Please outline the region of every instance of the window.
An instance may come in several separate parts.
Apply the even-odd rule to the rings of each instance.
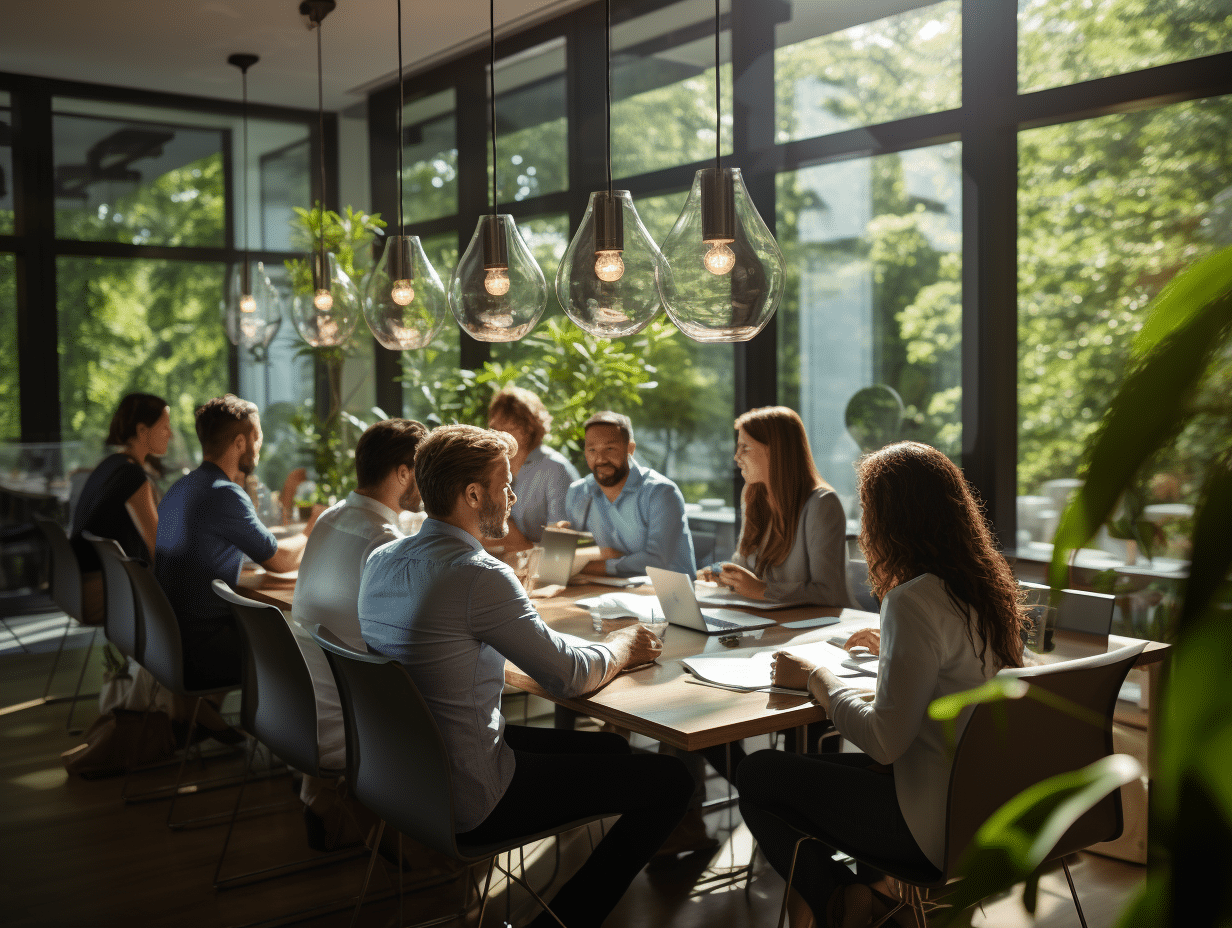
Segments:
[[[715,86],[714,5],[703,0],[685,0],[621,23],[613,22],[611,75],[612,89],[612,169],[614,177],[626,177],[715,157]],[[732,149],[732,100],[729,29],[721,34],[722,151],[728,155]]]
[[[305,128],[297,127],[301,139],[280,144],[277,139],[271,139],[260,149],[257,145],[263,141],[264,132],[258,133],[258,128],[264,129],[266,125],[250,119],[250,162],[254,162],[258,175],[256,192],[250,187],[250,207],[254,214],[249,220],[251,247],[279,251],[295,250],[291,234],[295,207],[307,207],[311,200],[310,169],[310,145]]]
[[[11,254],[0,254],[0,442],[18,440],[20,436],[20,406],[15,279],[15,257]]]
[[[14,200],[13,187],[14,182],[13,167],[13,121],[9,93],[0,90],[0,234],[12,234],[15,230]]]
[[[961,104],[961,5],[955,0],[940,3],[900,2],[878,4],[878,9],[892,8],[899,11],[872,22],[864,21],[870,15],[867,2],[816,2],[797,0],[791,3],[791,19],[776,26],[775,76],[776,102],[776,140],[781,143],[889,121],[913,115],[955,108]]]
[[[1019,133],[1019,373],[1019,542],[1050,542],[1057,512],[1047,498],[1056,481],[1072,481],[1080,469],[1082,451],[1125,372],[1131,344],[1151,301],[1179,270],[1232,240],[1232,154],[1226,142],[1232,135],[1232,96],[1222,97],[1035,129]],[[1156,462],[1138,490],[1143,504],[1191,502],[1201,479],[1200,462],[1213,459],[1227,437],[1200,421]],[[1226,419],[1228,364],[1223,365],[1201,402]],[[1185,558],[1180,532],[1170,532],[1165,551]]]
[[[518,201],[566,189],[568,181],[567,142],[567,119],[565,113],[565,40],[560,38],[497,61],[495,77],[496,97],[495,101],[499,165],[498,192],[501,202]]]
[[[444,325],[431,345],[421,350],[401,352],[404,415],[425,423],[445,398],[442,385],[458,372],[460,364],[459,330],[452,313],[447,313]],[[448,290],[450,277],[459,257],[457,233],[448,233],[422,237],[421,241],[426,255],[440,277],[444,287]]]
[[[458,212],[458,156],[454,93],[452,89],[406,103],[404,110],[404,126],[403,209],[405,222],[410,223],[452,215]]]
[[[1018,0],[1018,84],[1022,92],[1054,87],[1232,50],[1232,0]]]
[[[787,290],[778,313],[779,401],[801,413],[819,469],[840,495],[850,518],[857,514],[853,462],[863,450],[847,431],[847,405],[857,390],[876,384],[893,391],[902,402],[902,424],[885,439],[909,438],[930,443],[956,459],[961,449],[961,146],[952,143],[890,155],[854,159],[781,174],[778,181],[778,240],[788,264]]]
[[[568,216],[557,215],[524,219],[517,222],[518,229],[543,273],[548,289],[547,305],[536,327],[536,331],[550,319],[565,317],[556,294],[555,283],[559,265],[573,233],[568,224]],[[538,349],[529,348],[521,341],[505,343],[496,343],[491,346],[492,360],[508,363],[533,357]]]
[[[199,448],[193,429],[193,410],[201,401],[228,391],[227,341],[218,315],[225,265],[171,261],[118,259],[95,257],[60,257],[57,263],[62,439],[83,441],[87,447],[101,448],[112,415],[121,397],[133,391],[151,392],[166,398],[170,406],[176,435],[169,462],[199,460]]]

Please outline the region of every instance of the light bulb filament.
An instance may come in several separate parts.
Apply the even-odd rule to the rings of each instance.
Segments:
[[[390,295],[392,301],[399,306],[407,306],[414,300],[415,294],[411,281],[408,279],[396,279],[392,285]]]
[[[507,267],[495,267],[487,269],[484,282],[485,289],[491,296],[504,296],[510,291],[510,281]]]
[[[255,313],[257,308],[255,298],[250,294],[244,294],[240,297],[239,304],[239,308],[242,313]]]
[[[333,307],[333,298],[329,289],[318,289],[315,293],[313,301],[314,307],[320,312],[329,312]]]
[[[604,250],[596,253],[596,258],[594,267],[596,276],[601,280],[607,282],[614,282],[620,279],[625,271],[625,266],[619,250]]]
[[[703,263],[706,269],[711,273],[718,276],[731,272],[735,264],[735,255],[728,245],[732,240],[710,240],[704,243],[710,246],[703,258]]]

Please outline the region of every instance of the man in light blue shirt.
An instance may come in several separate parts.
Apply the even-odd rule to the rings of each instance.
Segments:
[[[618,735],[507,725],[499,707],[507,658],[554,696],[566,698],[594,691],[627,667],[655,659],[661,651],[661,642],[641,625],[623,628],[592,644],[572,644],[546,627],[510,568],[483,550],[481,538],[504,538],[514,497],[509,461],[517,442],[505,433],[456,424],[435,429],[417,448],[414,474],[428,517],[417,535],[378,548],[367,559],[359,594],[360,629],[369,647],[404,664],[440,728],[450,758],[456,828],[468,843],[488,844],[554,827],[597,812],[621,816],[584,865],[558,892],[551,905],[564,924],[598,926],[683,815],[694,784],[682,762],[663,755],[634,754]],[[543,912],[532,928],[558,924]]]
[[[644,574],[649,565],[694,576],[696,569],[694,550],[687,519],[684,499],[678,487],[668,478],[634,461],[635,444],[629,417],[605,410],[590,417],[585,424],[585,455],[592,474],[571,484],[566,499],[566,511],[571,528],[591,533],[600,549],[600,558],[589,563],[582,573],[612,576],[635,576]]]

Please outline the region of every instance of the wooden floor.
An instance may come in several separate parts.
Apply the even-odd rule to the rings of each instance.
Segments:
[[[212,890],[212,875],[226,828],[216,825],[173,832],[166,828],[167,801],[126,806],[120,799],[120,779],[86,780],[66,775],[59,754],[81,740],[65,733],[66,704],[47,704],[0,714],[0,849],[0,908],[6,926],[175,926],[179,928],[220,928],[248,924],[352,895],[360,885],[366,860],[361,858],[266,883],[219,892]],[[707,827],[723,844],[713,860],[685,858],[671,870],[641,873],[606,924],[610,928],[670,925],[676,928],[774,926],[784,883],[760,859],[751,885],[698,891],[698,882],[708,871],[748,859],[752,842],[731,807],[708,811]],[[254,817],[238,825],[227,867],[230,873],[310,856],[289,777],[280,775],[246,791],[245,804],[286,803],[289,810]],[[1072,865],[1090,928],[1112,925],[1122,905],[1143,880],[1144,868],[1092,855],[1079,855]],[[1019,891],[989,902],[974,924],[1013,927],[1021,925],[1075,926],[1079,923],[1060,870],[1042,880],[1037,918],[1033,923],[1020,904]],[[9,706],[42,695],[52,649],[27,654],[0,641],[0,705]],[[449,913],[462,897],[459,880],[406,898],[406,924]],[[522,925],[534,914],[533,904],[520,888],[507,895],[502,887],[489,907],[483,926]],[[177,805],[177,818],[231,810],[234,788],[188,796]],[[564,837],[557,885],[584,859],[599,831],[578,830]],[[555,847],[549,842],[526,851],[526,863],[533,885],[544,885],[554,871]],[[73,689],[87,638],[78,636],[62,663],[54,690]],[[366,926],[398,925],[396,899],[366,904],[359,923]],[[349,910],[304,922],[321,928],[349,924]],[[207,774],[239,769],[239,756],[209,760]],[[86,692],[95,692],[102,669],[96,652],[86,677]],[[175,769],[146,772],[138,786],[157,785]],[[97,705],[81,704],[77,719],[84,727],[97,713]],[[710,797],[725,795],[726,785],[715,776],[707,782]],[[378,867],[374,890],[391,886],[382,867]],[[472,906],[465,923],[474,926],[479,912]],[[635,735],[634,746],[652,746]]]

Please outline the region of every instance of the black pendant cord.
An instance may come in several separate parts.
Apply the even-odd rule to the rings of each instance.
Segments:
[[[492,214],[497,216],[497,179],[498,167],[497,156],[495,92],[495,63],[496,59],[495,46],[494,17],[494,0],[490,0],[490,113],[492,145]]]
[[[245,291],[245,295],[250,295],[251,289],[249,276],[250,272],[248,213],[248,181],[247,170],[249,162],[248,131],[247,68],[243,68],[242,73],[243,101],[242,106],[243,144],[243,163],[241,173],[241,180],[244,192],[243,201],[244,270],[241,278]]]
[[[612,108],[611,85],[611,0],[606,0],[605,9],[606,16],[605,23],[606,94],[606,131],[607,153],[607,178],[608,196],[610,201],[613,193],[612,168],[611,112]]]
[[[318,289],[329,289],[326,274],[325,250],[324,245],[326,182],[324,141],[323,93],[322,44],[321,36],[322,20],[316,22],[318,69],[318,110],[320,155],[319,159],[320,173],[320,215],[318,261],[320,278],[317,282]]]
[[[403,71],[402,28],[402,9],[401,0],[397,0],[398,66],[399,101],[398,122],[398,236],[404,235],[403,199],[404,195],[403,189],[404,167],[403,159],[404,137],[404,94]]]
[[[720,0],[715,0],[715,35],[716,95],[716,174],[721,168],[721,82],[720,59]]]

